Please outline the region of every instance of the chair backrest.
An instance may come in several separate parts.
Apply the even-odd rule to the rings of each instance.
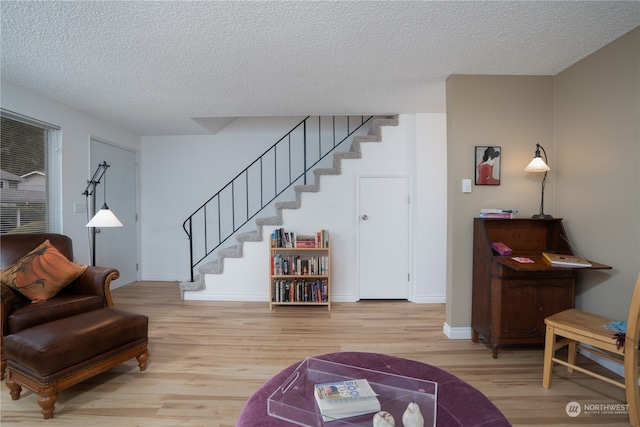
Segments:
[[[72,241],[68,236],[54,233],[33,233],[29,234],[5,234],[0,237],[0,270],[10,266],[48,239],[52,245],[68,258],[69,260],[73,261],[73,254]]]
[[[639,273],[632,296],[628,315],[627,324],[627,328],[625,342],[630,338],[633,340],[635,336],[636,353],[638,349],[638,336],[640,333],[640,275]]]
[[[640,331],[640,274],[638,274],[638,278],[636,281],[636,285],[633,291],[633,295],[631,297],[631,303],[629,306],[629,317],[627,320],[627,335],[637,336]]]
[[[625,376],[627,395],[627,402],[629,405],[629,413],[631,424],[640,427],[640,392],[638,388],[638,361],[639,357],[638,353],[639,347],[640,321],[640,275],[639,273],[631,300],[627,322],[627,328],[625,336],[625,345],[624,349],[625,357]]]

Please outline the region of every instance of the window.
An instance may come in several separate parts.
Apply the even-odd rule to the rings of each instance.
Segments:
[[[13,233],[62,232],[61,168],[60,143],[60,131],[58,127],[19,115],[3,109],[0,113],[1,124],[0,129],[0,179],[2,183],[0,195],[0,234]]]

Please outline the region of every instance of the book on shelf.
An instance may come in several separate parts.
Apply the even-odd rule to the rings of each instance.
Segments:
[[[283,227],[273,231],[271,235],[271,248],[329,248],[329,234],[327,230],[321,230],[312,235],[299,235],[293,232],[286,232]]]
[[[324,420],[329,421],[336,419],[341,419],[380,411],[381,407],[377,395],[366,379],[354,379],[314,385],[314,396]]]
[[[328,231],[323,229],[316,233],[316,247],[321,248],[328,248],[329,246],[329,233]]]
[[[295,280],[283,279],[273,281],[273,293],[272,302],[299,302],[322,303],[328,302],[328,282],[326,279],[310,280]]]
[[[581,257],[573,255],[563,254],[559,254],[548,252],[542,252],[543,257],[550,265],[555,266],[562,267],[585,268],[593,266],[589,261]]]
[[[513,253],[512,249],[502,242],[490,242],[490,247],[498,253],[503,256],[510,255]]]
[[[287,255],[278,253],[273,255],[272,258],[271,274],[277,276],[284,275],[325,276],[329,274],[329,260],[327,256],[314,256],[302,258],[300,255]]]
[[[284,228],[280,228],[273,231],[271,235],[271,247],[282,248],[295,248],[296,234],[292,232],[285,232]]]

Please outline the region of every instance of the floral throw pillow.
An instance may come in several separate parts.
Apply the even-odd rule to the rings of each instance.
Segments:
[[[62,289],[82,274],[86,269],[87,265],[80,265],[70,261],[47,240],[11,266],[1,271],[1,279],[2,283],[16,290],[34,302],[45,301],[52,298]]]

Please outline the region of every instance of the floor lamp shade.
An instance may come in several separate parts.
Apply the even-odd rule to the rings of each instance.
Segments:
[[[105,203],[103,206],[86,225],[86,227],[122,227],[123,225]]]

